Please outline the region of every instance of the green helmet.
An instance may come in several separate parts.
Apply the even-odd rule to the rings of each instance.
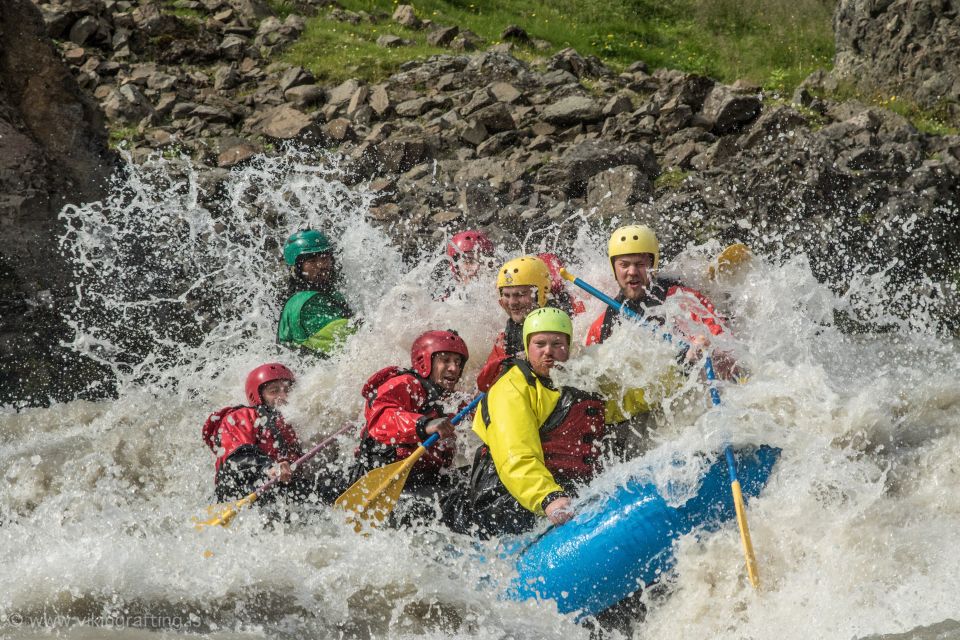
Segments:
[[[530,336],[535,333],[546,332],[564,333],[568,338],[568,344],[571,344],[573,331],[572,322],[568,314],[561,310],[553,307],[541,307],[530,312],[526,317],[523,323],[522,336],[525,352],[527,349]]]
[[[303,255],[328,252],[332,250],[332,246],[327,236],[321,232],[311,229],[306,229],[292,234],[287,240],[283,249],[283,254],[286,264],[290,266],[294,266],[298,258]]]

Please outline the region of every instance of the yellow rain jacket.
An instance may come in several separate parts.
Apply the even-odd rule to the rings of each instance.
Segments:
[[[542,501],[551,493],[563,491],[545,464],[539,429],[554,410],[561,395],[560,391],[547,387],[540,376],[536,376],[535,384],[529,384],[520,368],[514,365],[491,387],[484,401],[487,410],[478,411],[474,419],[473,430],[488,447],[501,482],[521,506],[538,515],[543,515]],[[485,413],[489,415],[489,423],[483,419]]]

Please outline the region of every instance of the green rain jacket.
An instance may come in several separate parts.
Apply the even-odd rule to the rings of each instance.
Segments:
[[[357,329],[349,325],[350,310],[339,291],[327,294],[316,291],[302,291],[291,296],[284,306],[278,326],[278,340],[281,344],[301,346],[324,355],[328,355],[351,334]]]

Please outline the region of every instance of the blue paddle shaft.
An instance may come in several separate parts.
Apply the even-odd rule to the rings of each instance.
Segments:
[[[655,323],[651,323],[633,310],[626,306],[626,301],[623,303],[619,303],[614,299],[584,281],[577,276],[572,282],[617,311],[638,322],[644,327],[660,333],[665,340],[672,343],[673,339],[672,334],[664,331]],[[676,342],[680,348],[689,348],[689,344],[681,339]]]
[[[453,417],[450,421],[453,426],[459,423],[476,408],[485,395],[483,392],[477,396],[465,407]],[[425,440],[420,446],[426,449],[435,444],[439,437],[439,433],[434,433]]]

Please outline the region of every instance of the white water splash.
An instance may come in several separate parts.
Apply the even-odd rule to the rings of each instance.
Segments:
[[[301,514],[298,522],[265,529],[252,510],[227,528],[194,533],[189,521],[212,499],[212,460],[198,433],[208,411],[241,401],[245,372],[263,361],[280,359],[300,375],[289,412],[304,437],[314,441],[360,415],[362,382],[381,366],[407,363],[410,341],[426,328],[456,328],[470,345],[466,393],[504,322],[490,276],[437,303],[431,295],[443,240],[423,239],[419,253],[405,256],[389,233],[365,221],[370,194],[338,183],[335,160],[319,167],[295,155],[262,160],[226,175],[216,198],[189,162],[181,160],[134,168],[108,202],[64,211],[70,230],[61,243],[77,268],[79,303],[71,318],[74,347],[109,366],[117,378],[117,400],[66,403],[46,409],[0,410],[0,460],[7,489],[0,496],[0,632],[12,638],[53,629],[79,639],[106,619],[125,632],[154,628],[223,637],[587,638],[588,632],[548,603],[512,602],[498,597],[511,577],[511,563],[498,559],[492,547],[437,530],[380,531],[364,538],[328,515]],[[746,582],[736,527],[679,541],[677,569],[665,580],[667,596],[647,596],[649,613],[637,637],[847,638],[902,631],[960,616],[957,548],[960,543],[960,400],[957,346],[930,332],[923,307],[904,322],[888,313],[884,273],[852,278],[842,297],[815,280],[804,255],[759,257],[740,273],[715,282],[704,275],[719,244],[688,247],[663,267],[705,291],[732,320],[735,337],[719,339],[752,372],[748,385],[721,384],[723,407],[712,411],[698,377],[665,384],[675,367],[672,347],[622,326],[606,344],[578,350],[560,378],[593,390],[600,378],[653,386],[665,405],[648,460],[659,485],[689,482],[669,461],[730,442],[779,445],[784,452],[767,489],[748,509],[763,585],[755,593]],[[285,274],[278,248],[288,233],[309,226],[322,228],[335,237],[347,298],[365,322],[337,357],[322,361],[280,350],[274,338]],[[498,247],[498,260],[541,250],[569,249],[571,271],[608,292],[616,288],[603,249],[605,231],[581,214]],[[833,324],[837,309],[897,327],[896,332],[850,336]],[[638,470],[636,464],[612,468],[590,490],[605,493]],[[574,319],[578,341],[603,307],[583,294],[589,312]],[[346,435],[326,463],[347,464],[355,437]],[[460,462],[467,463],[477,439],[463,430]]]

